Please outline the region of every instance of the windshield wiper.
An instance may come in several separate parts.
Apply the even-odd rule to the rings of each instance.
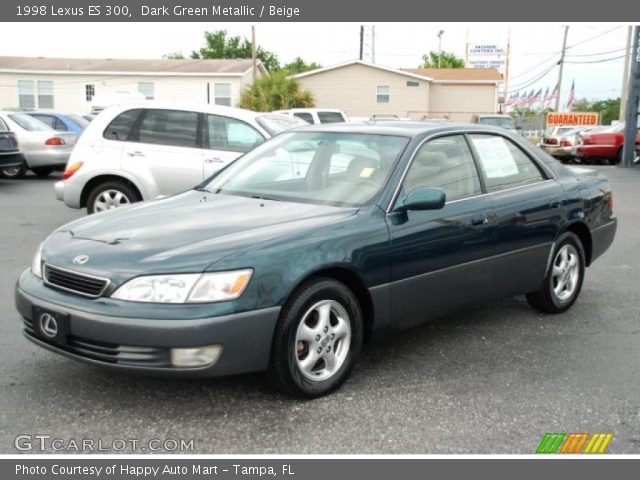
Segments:
[[[211,191],[206,188],[202,186],[198,186],[193,188],[195,189],[193,190],[203,192],[212,193]]]

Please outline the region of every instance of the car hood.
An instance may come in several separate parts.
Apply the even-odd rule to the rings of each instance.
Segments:
[[[124,278],[142,274],[176,272],[198,272],[229,255],[253,248],[271,239],[304,234],[345,218],[355,213],[356,208],[277,201],[195,191],[190,191],[179,195],[88,216],[64,226],[49,237],[43,247],[43,258],[45,262],[61,267],[98,275],[120,275]],[[73,264],[78,255],[87,255],[90,259],[80,266]]]

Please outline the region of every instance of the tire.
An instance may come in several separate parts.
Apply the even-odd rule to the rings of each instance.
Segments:
[[[3,177],[11,179],[15,179],[22,178],[25,174],[27,169],[25,164],[23,162],[20,166],[16,167],[11,167],[3,168],[0,173]]]
[[[45,177],[49,175],[49,174],[53,172],[53,167],[37,167],[31,169],[34,174],[39,177]]]
[[[108,181],[100,184],[93,188],[88,197],[87,202],[87,210],[88,214],[97,213],[106,210],[116,208],[140,201],[141,199],[137,191],[125,183],[117,180],[115,181]]]
[[[363,322],[361,306],[352,291],[344,284],[331,278],[319,277],[306,282],[294,292],[282,310],[274,335],[268,372],[269,379],[275,387],[294,396],[306,398],[315,398],[329,393],[337,389],[348,377],[359,354],[363,343]]]
[[[585,258],[583,245],[578,237],[570,232],[566,232],[559,238],[553,254],[553,259],[540,290],[526,295],[529,305],[542,312],[556,314],[564,312],[570,308],[578,297],[583,283],[585,271]]]

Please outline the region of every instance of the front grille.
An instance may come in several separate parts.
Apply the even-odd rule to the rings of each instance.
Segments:
[[[23,317],[23,329],[26,334],[57,348],[82,357],[110,364],[149,367],[171,367],[170,350],[166,348],[135,346],[128,346],[94,340],[72,335],[68,336],[66,345],[54,344],[35,336],[33,322]]]
[[[68,270],[50,265],[45,264],[44,269],[44,280],[49,285],[66,291],[93,298],[98,297],[103,294],[109,283],[109,280],[103,278]]]

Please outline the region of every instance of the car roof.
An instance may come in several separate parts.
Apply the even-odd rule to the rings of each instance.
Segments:
[[[105,108],[107,109],[117,108],[122,111],[127,110],[140,108],[153,109],[174,109],[231,116],[244,120],[252,120],[267,113],[265,112],[256,112],[239,108],[217,105],[197,103],[182,102],[158,101],[150,100],[152,101],[134,101],[121,103]]]
[[[336,123],[316,125],[302,126],[295,129],[296,132],[328,132],[359,133],[381,135],[392,135],[410,137],[415,137],[426,133],[469,132],[489,132],[504,135],[506,130],[498,127],[465,123],[448,123],[421,121],[378,121],[374,122],[352,123]]]

